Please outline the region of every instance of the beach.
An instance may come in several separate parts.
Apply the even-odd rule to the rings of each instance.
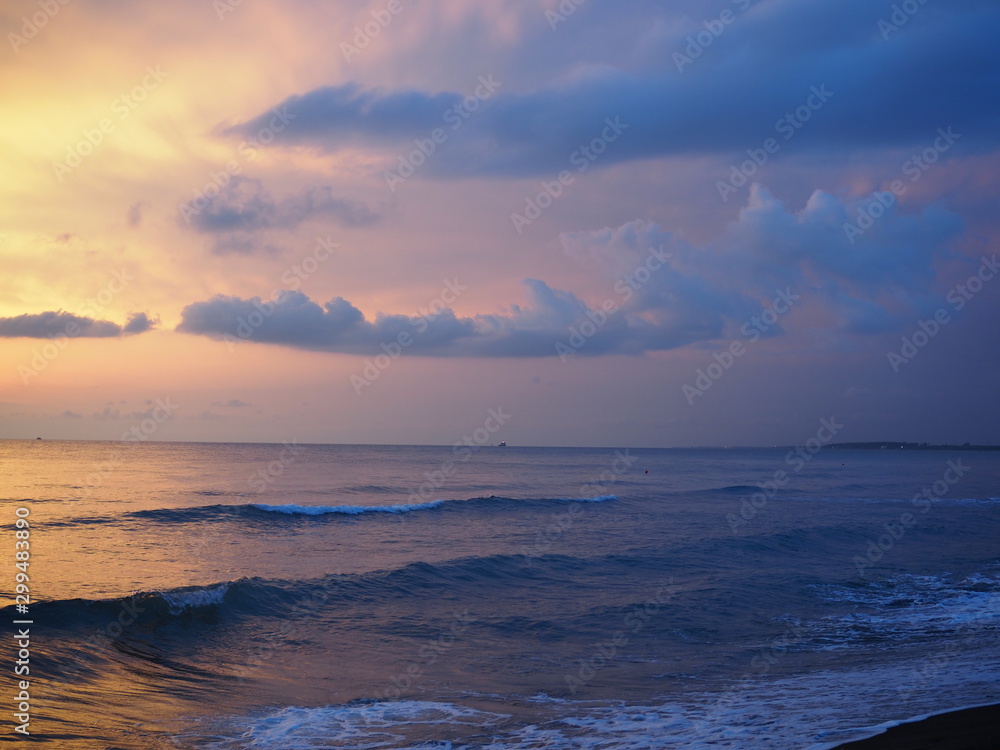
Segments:
[[[966,709],[935,715],[922,720],[904,723],[890,728],[883,733],[867,739],[848,743],[838,746],[837,750],[993,750],[1000,747],[1000,705],[993,705]]]

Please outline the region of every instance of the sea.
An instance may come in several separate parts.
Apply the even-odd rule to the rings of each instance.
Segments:
[[[562,448],[483,445],[405,446],[0,440],[0,541],[2,609],[0,743],[79,750],[198,750],[449,749],[830,748],[912,717],[1000,701],[1000,451],[862,450],[818,446],[736,449]]]

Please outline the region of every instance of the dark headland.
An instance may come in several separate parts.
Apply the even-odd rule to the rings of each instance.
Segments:
[[[890,728],[883,733],[870,738],[841,745],[834,750],[997,750],[1000,746],[1000,706],[992,705],[939,714],[923,720],[905,723]]]
[[[882,441],[878,442],[833,443],[825,447],[832,449],[885,450],[917,450],[921,451],[934,450],[965,451],[1000,451],[1000,445],[975,445],[970,443],[958,444],[934,444],[899,441]]]

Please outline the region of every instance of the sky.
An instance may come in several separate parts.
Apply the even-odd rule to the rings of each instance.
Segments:
[[[1000,439],[1000,265],[1000,7],[993,0],[676,0],[386,0],[346,2],[11,0],[0,5],[0,86],[5,124],[0,136],[0,437],[452,445],[475,433],[516,445],[615,446],[796,445],[814,439],[997,443]]]

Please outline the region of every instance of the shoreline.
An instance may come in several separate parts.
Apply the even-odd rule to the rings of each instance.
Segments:
[[[879,734],[864,739],[852,741],[834,746],[831,750],[993,750],[1000,747],[1000,704],[990,704],[980,706],[953,710],[904,721],[887,728]]]

